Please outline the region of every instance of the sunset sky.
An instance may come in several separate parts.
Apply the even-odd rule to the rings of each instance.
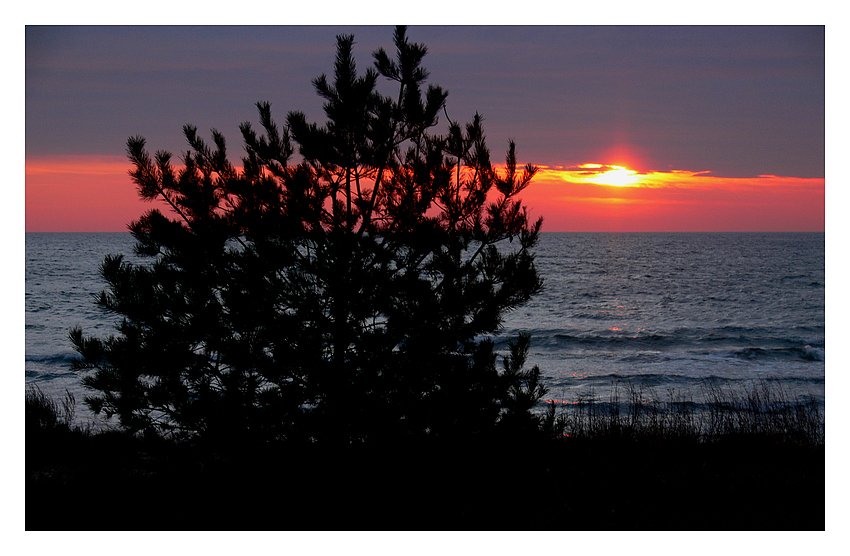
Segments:
[[[533,214],[545,217],[544,231],[823,231],[825,227],[825,27],[727,26],[413,26],[407,31],[410,40],[427,44],[430,81],[448,90],[447,110],[451,119],[467,121],[480,112],[494,160],[501,160],[509,139],[516,140],[519,160],[541,166],[541,172],[522,197]],[[255,27],[111,27],[28,26],[25,33],[26,231],[121,231],[151,205],[140,201],[126,171],[125,142],[130,135],[144,135],[151,150],[183,151],[182,124],[193,123],[208,137],[210,127],[224,132],[234,163],[242,154],[238,124],[248,120],[257,125],[255,102],[267,99],[280,123],[289,110],[303,110],[311,121],[325,123],[320,100],[310,82],[321,73],[332,74],[336,34],[353,33],[359,71],[372,65],[371,53],[380,46],[392,52],[392,27],[339,26]]]

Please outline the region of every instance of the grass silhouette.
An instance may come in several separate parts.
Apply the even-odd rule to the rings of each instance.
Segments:
[[[823,415],[816,400],[793,400],[777,381],[762,380],[736,385],[723,385],[716,381],[705,381],[695,394],[687,394],[671,389],[660,395],[657,389],[631,383],[625,386],[625,395],[621,396],[620,387],[616,384],[607,402],[600,401],[592,394],[585,394],[568,401],[549,401],[554,405],[561,405],[558,416],[559,428],[565,436],[573,438],[617,438],[641,440],[685,441],[707,443],[728,441],[733,438],[751,438],[767,441],[813,446],[823,445],[825,432]]]
[[[341,447],[317,444],[245,446],[219,451],[110,431],[98,432],[70,425],[68,404],[54,403],[35,389],[27,394],[26,526],[27,530],[821,530],[825,527],[823,419],[817,405],[792,403],[768,381],[743,390],[707,388],[708,404],[702,408],[680,396],[665,399],[639,387],[627,389],[625,400],[617,405],[585,399],[569,405],[557,415],[565,435],[558,439],[502,438],[382,443]],[[103,494],[108,491],[113,502],[106,507]]]

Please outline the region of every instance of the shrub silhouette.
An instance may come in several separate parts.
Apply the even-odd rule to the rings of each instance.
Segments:
[[[84,384],[96,392],[85,400],[94,412],[118,417],[125,430],[187,439],[244,442],[283,440],[355,442],[388,439],[487,436],[502,430],[536,432],[552,421],[532,416],[530,409],[544,393],[537,369],[522,371],[529,338],[520,337],[499,373],[493,343],[481,336],[496,331],[505,312],[525,302],[543,287],[532,254],[543,219],[532,222],[517,196],[531,183],[536,167],[517,168],[515,145],[510,141],[504,171],[492,166],[479,114],[464,126],[449,119],[442,87],[426,85],[425,46],[408,42],[404,26],[394,33],[395,59],[381,49],[374,53],[374,66],[359,76],[352,56],[353,36],[338,36],[333,78],[322,75],[312,82],[323,100],[327,123],[309,123],[302,112],[290,112],[283,127],[274,122],[269,103],[257,103],[262,132],[247,123],[240,125],[245,151],[241,169],[229,162],[224,136],[215,129],[209,145],[190,124],[182,129],[190,148],[176,167],[169,152],[148,153],[144,137],[132,137],[126,142],[132,177],[142,199],[163,201],[173,214],[169,217],[155,207],[130,225],[138,253],[148,259],[147,264],[131,264],[119,256],[106,256],[100,271],[108,286],[96,303],[122,318],[115,335],[102,340],[71,331]],[[380,78],[396,83],[398,95],[391,99],[376,90]],[[449,123],[444,136],[433,132],[443,114]]]

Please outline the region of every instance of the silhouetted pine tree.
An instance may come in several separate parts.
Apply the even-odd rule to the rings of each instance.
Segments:
[[[182,128],[190,148],[179,167],[172,166],[170,153],[159,151],[150,157],[142,137],[130,137],[127,146],[132,178],[144,200],[163,200],[174,214],[170,218],[155,208],[130,225],[138,253],[148,258],[150,264],[134,265],[117,256],[107,256],[100,269],[108,287],[97,303],[122,318],[117,335],[106,339],[86,337],[78,328],[71,332],[86,386],[97,392],[85,400],[95,412],[116,415],[128,431],[217,439],[335,439],[349,442],[369,439],[487,434],[502,428],[540,428],[530,409],[544,393],[537,370],[521,372],[529,339],[522,337],[499,373],[492,343],[478,337],[497,330],[504,312],[526,301],[542,287],[532,253],[542,221],[531,222],[517,195],[528,186],[537,168],[517,169],[515,146],[510,142],[504,173],[492,167],[479,115],[465,126],[449,121],[446,136],[432,133],[445,109],[446,91],[425,83],[428,74],[421,64],[427,48],[408,42],[403,26],[395,30],[395,60],[382,49],[374,53],[375,66],[359,76],[352,55],[353,36],[339,36],[333,78],[322,75],[312,82],[325,103],[326,124],[308,123],[303,112],[290,112],[283,127],[273,121],[269,103],[258,103],[261,133],[248,122],[240,126],[246,152],[241,170],[228,161],[224,136],[214,129],[210,145],[190,125]],[[391,99],[375,90],[380,77],[396,83],[398,95]],[[294,164],[295,144],[302,158]]]

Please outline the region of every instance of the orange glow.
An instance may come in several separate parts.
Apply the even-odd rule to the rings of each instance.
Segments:
[[[622,166],[588,163],[570,166],[541,166],[530,187],[523,192],[523,200],[533,214],[544,216],[544,231],[823,231],[825,227],[825,179],[763,175],[752,177],[732,177],[714,176],[710,172],[681,170],[637,172]],[[633,182],[627,186],[612,186],[607,174],[621,169],[626,171],[616,175],[628,176]]]

